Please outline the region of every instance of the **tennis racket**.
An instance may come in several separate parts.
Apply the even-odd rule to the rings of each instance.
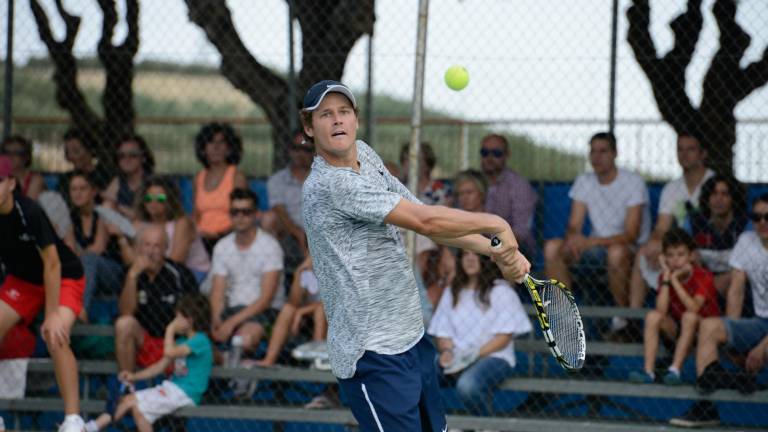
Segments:
[[[523,281],[531,297],[544,338],[552,354],[561,366],[567,370],[578,370],[583,366],[586,354],[586,343],[581,316],[572,293],[563,283],[554,279],[544,280],[538,280],[526,274]],[[501,242],[497,237],[493,237],[491,241],[492,248],[500,246]]]

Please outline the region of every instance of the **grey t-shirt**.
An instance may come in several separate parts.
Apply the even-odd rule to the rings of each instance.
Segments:
[[[384,223],[385,218],[402,198],[415,202],[419,202],[404,185],[387,171],[378,155],[364,142],[356,141],[360,173],[350,168],[338,168],[328,164],[320,155],[315,157],[310,175],[304,183],[303,194],[303,214],[310,251],[328,321],[328,346],[332,371],[338,378],[351,378],[355,372],[357,360],[368,350],[387,355],[402,353],[417,343],[424,334],[424,328],[417,285],[398,227]]]

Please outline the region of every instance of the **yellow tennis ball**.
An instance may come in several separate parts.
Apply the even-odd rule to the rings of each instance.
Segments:
[[[451,89],[455,91],[459,91],[463,89],[468,85],[469,81],[469,73],[465,67],[457,65],[455,65],[448,68],[445,73],[444,79],[447,86]]]

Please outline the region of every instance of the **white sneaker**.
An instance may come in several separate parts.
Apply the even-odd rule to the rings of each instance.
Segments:
[[[65,420],[59,427],[58,432],[85,432],[85,424],[83,420],[79,415],[75,417],[71,417],[65,418]]]

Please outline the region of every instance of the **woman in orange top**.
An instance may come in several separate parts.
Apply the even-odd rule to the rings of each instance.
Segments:
[[[229,124],[216,122],[204,125],[195,138],[195,150],[197,158],[205,168],[197,173],[194,180],[194,200],[193,217],[206,249],[210,255],[216,242],[230,231],[231,223],[229,216],[229,195],[234,188],[247,188],[246,176],[236,168],[242,157],[242,143],[240,138]]]

